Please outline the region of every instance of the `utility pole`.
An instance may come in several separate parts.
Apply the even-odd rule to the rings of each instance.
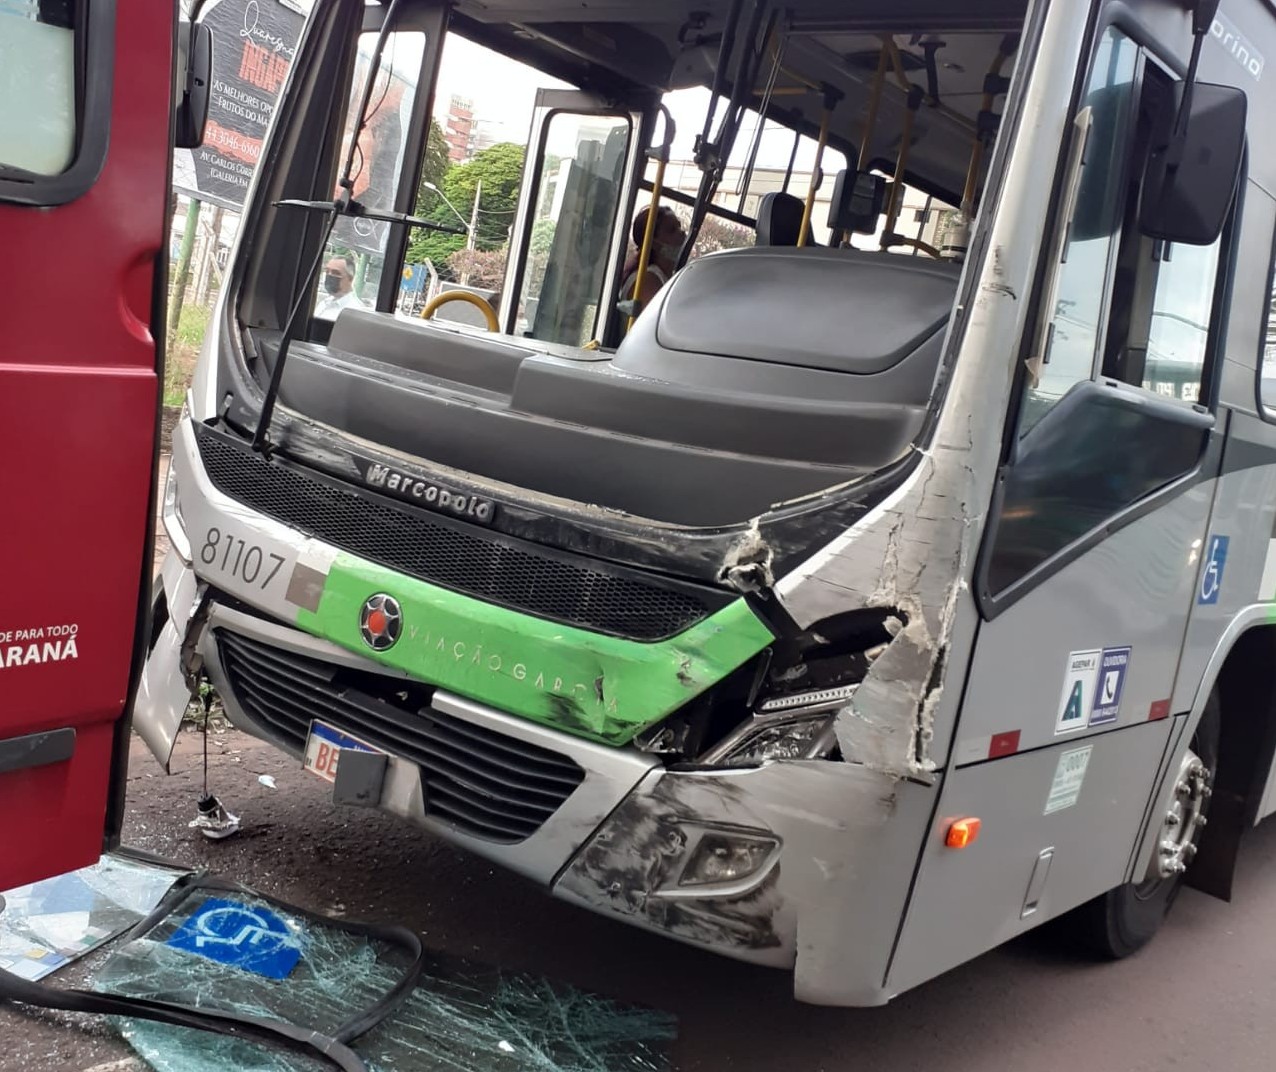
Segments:
[[[469,224],[466,245],[466,251],[476,251],[476,232],[479,215],[479,203],[481,195],[481,178],[476,183],[475,195]],[[471,273],[468,269],[461,273],[460,282],[462,286],[468,285]]]

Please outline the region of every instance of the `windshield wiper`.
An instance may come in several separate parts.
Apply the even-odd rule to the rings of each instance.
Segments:
[[[275,203],[277,207],[290,207],[323,212],[328,215],[315,260],[303,279],[300,291],[286,322],[252,441],[252,448],[268,456],[270,447],[268,435],[290,346],[295,337],[303,312],[316,286],[318,272],[324,262],[328,244],[337,220],[344,217],[367,219],[461,235],[466,233],[463,229],[396,212],[369,209],[353,197],[355,176],[354,165],[360,138],[370,119],[368,111],[377,78],[381,72],[383,52],[402,0],[391,0],[375,43],[358,113],[359,120],[352,133],[349,149],[339,183],[340,195],[332,201],[281,200]]]

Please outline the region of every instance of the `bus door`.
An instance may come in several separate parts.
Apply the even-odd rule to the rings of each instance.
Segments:
[[[157,453],[160,347],[167,265],[175,4],[17,0],[0,8],[0,343],[0,676],[0,890],[91,863],[120,830],[128,736],[125,708],[139,668],[137,657],[151,584],[151,536]]]
[[[546,89],[538,91],[530,133],[519,208],[502,307],[503,331],[548,342],[581,347],[601,337],[620,281],[618,251],[625,246],[630,225],[621,212],[635,179],[637,134],[643,113],[616,107],[585,91]]]
[[[1024,363],[1006,461],[999,476],[976,582],[985,622],[979,627],[941,805],[945,813],[981,815],[986,829],[997,828],[975,864],[928,845],[895,968],[902,982],[918,970],[934,938],[938,907],[960,893],[974,907],[960,940],[947,942],[954,962],[1127,882],[1144,883],[1133,854],[1173,736],[1172,699],[1190,613],[1197,603],[1215,598],[1226,547],[1210,539],[1209,522],[1222,456],[1224,423],[1216,420],[1215,374],[1222,361],[1231,224],[1209,245],[1153,240],[1140,223],[1140,200],[1155,174],[1147,159],[1158,116],[1171,115],[1181,85],[1168,64],[1129,34],[1115,21],[1098,29],[1074,127],[1075,147],[1064,166],[1067,210],[1046,264],[1052,274]],[[1165,39],[1188,46],[1181,24],[1172,22]]]

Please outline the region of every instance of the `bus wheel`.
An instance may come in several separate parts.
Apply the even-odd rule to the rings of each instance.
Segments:
[[[1074,938],[1090,951],[1104,958],[1117,959],[1129,956],[1147,944],[1156,933],[1183,885],[1183,876],[1195,856],[1210,803],[1212,778],[1218,762],[1221,713],[1217,693],[1212,693],[1191,743],[1179,766],[1172,802],[1162,819],[1155,852],[1147,877],[1141,882],[1124,884],[1085,904],[1065,918]]]

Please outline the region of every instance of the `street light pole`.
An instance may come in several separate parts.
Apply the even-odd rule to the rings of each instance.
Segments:
[[[454,214],[466,228],[472,239],[473,223],[467,221],[466,218],[446,196],[440,188],[435,184],[427,180],[422,183],[425,188],[438,195],[443,202]],[[475,203],[477,207],[477,196]]]

